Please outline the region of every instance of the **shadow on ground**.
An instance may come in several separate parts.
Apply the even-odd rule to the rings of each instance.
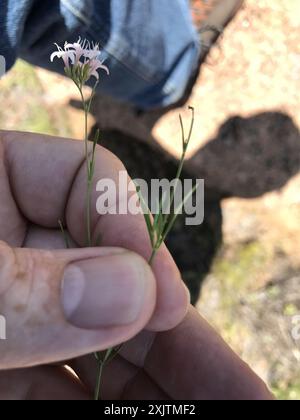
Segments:
[[[195,154],[188,163],[190,170],[199,177],[205,179],[208,188],[213,188],[223,197],[230,197],[253,198],[258,197],[266,193],[280,189],[300,170],[300,137],[298,128],[289,116],[280,112],[264,112],[248,118],[242,118],[238,116],[231,118],[222,125],[215,139],[210,141]]]
[[[205,212],[206,216],[203,224],[199,226],[185,226],[185,215],[179,216],[176,223],[167,240],[167,245],[176,262],[191,293],[192,304],[195,304],[198,299],[202,283],[209,270],[217,250],[222,241],[222,217],[221,213],[220,202],[211,191],[206,191]],[[127,169],[129,174],[133,179],[142,178],[149,184],[153,178],[161,179],[165,178],[171,180],[175,178],[178,166],[176,160],[145,143],[115,131],[102,132],[101,145],[108,149],[121,159]],[[182,173],[182,178],[189,179],[194,177],[186,170]]]
[[[188,161],[182,176],[184,178],[204,178],[206,183],[205,194],[205,220],[201,226],[185,226],[185,219],[184,215],[179,218],[168,239],[167,244],[182,274],[183,278],[190,290],[193,304],[197,302],[201,289],[202,284],[222,243],[222,222],[221,199],[232,196],[251,198],[260,196],[267,192],[279,189],[287,183],[291,177],[298,173],[300,168],[300,150],[299,131],[291,119],[286,114],[278,113],[264,113],[245,119],[238,117],[231,118],[220,129],[217,137],[202,148]],[[174,179],[178,166],[178,162],[166,152],[118,131],[107,131],[102,132],[101,144],[119,157],[126,167],[132,178],[141,178],[150,183],[153,178],[161,178]],[[98,127],[94,126],[91,137]]]

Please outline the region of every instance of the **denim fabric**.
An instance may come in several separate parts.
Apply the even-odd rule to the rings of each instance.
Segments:
[[[130,102],[144,109],[170,105],[178,101],[183,95],[189,80],[197,66],[200,46],[197,35],[191,20],[188,0],[0,0],[0,54],[6,58],[7,68],[11,68],[17,57],[21,57],[31,63],[63,74],[63,67],[60,60],[50,64],[49,57],[54,48],[54,42],[63,45],[65,41],[74,42],[80,36],[100,43],[108,67],[111,73],[109,77],[103,74],[99,90],[121,101]]]

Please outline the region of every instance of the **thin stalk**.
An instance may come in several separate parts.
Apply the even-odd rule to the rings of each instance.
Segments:
[[[177,190],[184,164],[185,160],[186,154],[187,149],[185,147],[180,161],[180,162],[175,179],[176,180],[170,196],[170,211],[172,207],[174,202],[175,194]],[[169,216],[168,213],[164,219],[161,231],[163,233],[165,229],[169,219]]]
[[[155,257],[158,250],[155,248],[157,247],[155,247],[152,252],[151,256],[148,263],[149,263],[150,267],[151,266],[153,262]]]
[[[86,205],[86,219],[87,239],[87,243],[88,247],[92,247],[92,243],[91,220],[91,207],[92,187],[93,177],[90,170],[90,162],[88,154],[88,110],[85,103],[84,102],[85,112],[85,151],[87,170],[87,182]]]
[[[91,104],[91,100],[88,105],[83,94],[82,85],[76,84],[80,94],[84,111],[84,143],[85,159],[87,174],[87,181],[86,204],[86,228],[87,246],[90,247],[92,246],[91,220],[91,203],[92,187],[92,183],[90,167],[90,161],[88,151],[88,121],[89,111]]]
[[[86,218],[87,238],[87,243],[88,247],[92,247],[92,241],[91,222],[91,206],[92,186],[92,180],[88,180],[87,190],[86,205]]]
[[[98,363],[97,377],[95,391],[94,395],[94,399],[95,401],[99,401],[101,397],[101,389],[102,379],[103,375],[104,363],[97,359]]]
[[[88,118],[91,107],[92,101],[94,97],[97,85],[97,82],[93,89],[89,102],[86,102],[81,88],[79,88],[82,100],[85,116],[85,134],[84,138],[85,146],[85,155],[87,170],[87,182],[86,205],[86,219],[87,241],[87,246],[92,248],[93,244],[92,239],[91,215],[91,206],[92,192],[94,172],[95,156],[95,145],[94,143],[93,151],[91,159],[89,158],[88,145],[89,140],[88,137]],[[105,365],[105,360],[103,361],[100,360],[101,355],[97,353],[95,356],[98,364],[97,377],[94,398],[97,402],[100,399],[101,387],[103,372]]]
[[[175,209],[173,216],[167,214],[164,218],[163,211],[164,197],[159,204],[158,216],[157,214],[153,222],[151,222],[151,218],[149,212],[145,217],[145,219],[152,247],[152,252],[149,261],[149,265],[152,265],[157,253],[173,226],[178,215],[178,209]],[[106,351],[104,356],[101,361],[102,353],[96,353],[95,357],[98,363],[97,379],[96,384],[94,398],[97,402],[101,396],[101,387],[104,369],[106,366],[118,352],[120,348],[111,348]],[[173,205],[178,185],[182,173],[188,147],[192,135],[194,120],[194,111],[191,107],[192,113],[192,121],[188,137],[186,140],[185,137],[183,123],[180,116],[180,121],[182,130],[183,150],[176,176],[176,181],[170,197],[170,209]],[[138,188],[137,188],[138,195],[139,193],[142,208],[146,206]],[[89,170],[89,180],[93,180],[93,171]],[[191,193],[186,197],[182,203],[182,207],[184,205],[186,200],[195,190],[194,188]],[[84,109],[89,110],[92,102],[90,100],[89,105]],[[88,194],[90,198],[90,191],[88,188]],[[89,182],[88,186],[92,186],[91,182]]]
[[[95,167],[95,154],[96,148],[99,138],[98,134],[95,136],[93,144],[92,153],[89,152],[88,123],[89,114],[91,109],[92,102],[94,98],[98,83],[98,79],[94,86],[89,100],[85,100],[83,88],[91,76],[90,71],[90,59],[83,54],[80,54],[84,56],[84,62],[77,60],[77,62],[70,67],[69,62],[64,68],[66,75],[72,79],[80,94],[84,113],[84,154],[86,167],[87,177],[86,202],[86,225],[87,245],[88,247],[99,246],[98,239],[93,244],[92,234],[91,215],[93,184]],[[95,392],[95,399],[99,400],[100,396],[101,384],[104,366],[115,349],[112,349],[107,352],[103,361],[101,359],[101,352],[95,353],[95,357],[98,363],[97,380]],[[64,229],[62,222],[60,221],[59,223],[67,248],[69,247],[68,238],[67,234]],[[91,46],[88,41],[80,42],[81,48],[90,50]],[[98,46],[93,44],[93,49],[99,49]]]
[[[94,399],[95,401],[99,401],[101,396],[101,387],[104,370],[106,364],[110,362],[118,353],[121,347],[122,346],[117,346],[119,347],[113,347],[106,350],[105,354],[102,360],[101,361],[101,356],[102,356],[101,352],[95,353],[95,357],[98,363],[98,368],[96,385],[95,390]]]
[[[88,157],[88,111],[89,113],[87,106],[86,101],[84,97],[82,87],[81,85],[77,85],[77,87],[80,93],[83,107],[85,116],[84,122],[84,132],[85,150],[85,158],[88,172],[89,172],[88,165],[89,160]]]
[[[96,138],[95,140],[91,159],[89,158],[88,147],[88,117],[97,86],[97,82],[93,89],[89,102],[86,102],[81,88],[79,87],[80,95],[81,93],[82,102],[85,114],[85,135],[84,139],[85,143],[85,156],[87,168],[87,183],[86,206],[86,218],[87,240],[87,244],[89,247],[93,246],[92,238],[91,217],[91,204],[93,181],[94,174],[95,154],[95,146]],[[101,394],[101,387],[104,368],[109,357],[113,349],[108,349],[104,357],[103,361],[100,360],[101,356],[101,353],[96,353],[95,356],[98,366],[96,383],[94,397],[95,401],[99,401]]]
[[[180,179],[183,169],[188,148],[192,136],[194,124],[194,108],[190,107],[189,108],[192,112],[192,118],[189,133],[187,138],[185,138],[185,132],[183,122],[181,115],[179,115],[181,129],[182,139],[182,153],[175,179],[176,181],[173,189],[172,190],[170,197],[170,209],[171,209],[174,203],[175,194],[177,190]],[[164,217],[163,224],[161,231],[162,234],[164,234],[166,228],[168,230],[169,215],[166,215],[166,217]],[[165,238],[164,238],[162,242],[163,242]]]
[[[88,179],[87,184],[86,212],[87,237],[87,243],[89,247],[92,247],[92,239],[91,216],[91,207],[92,191],[94,171],[94,165],[95,155],[93,150],[92,158],[90,160],[89,158],[88,145],[89,141],[88,136],[88,118],[92,103],[96,90],[98,83],[98,81],[93,88],[92,93],[88,102],[86,102],[81,88],[80,91],[83,105],[85,113],[85,155],[87,167],[87,175]]]

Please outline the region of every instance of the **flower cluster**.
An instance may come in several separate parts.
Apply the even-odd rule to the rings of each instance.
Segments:
[[[99,78],[98,70],[103,69],[109,76],[109,70],[103,63],[104,61],[100,59],[101,53],[98,44],[93,44],[91,45],[89,41],[79,39],[78,41],[72,44],[66,42],[63,48],[56,44],[57,50],[50,57],[51,62],[53,62],[55,58],[63,59],[66,75],[71,78],[74,82],[80,86],[84,86],[91,77],[95,77],[97,82]]]

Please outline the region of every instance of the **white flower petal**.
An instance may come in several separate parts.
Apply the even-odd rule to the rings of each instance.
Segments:
[[[99,48],[99,44],[91,43],[87,40],[83,40],[82,41],[80,37],[77,42],[73,43],[69,43],[66,41],[64,45],[64,50],[59,45],[55,44],[58,50],[51,54],[50,60],[53,62],[55,58],[63,59],[65,67],[69,69],[70,65],[74,66],[79,66],[77,67],[87,66],[88,70],[87,78],[95,77],[98,81],[99,77],[99,69],[103,70],[109,75],[109,71],[108,67],[104,65],[104,61],[100,60],[101,52]],[[83,81],[86,82],[87,80]]]
[[[110,76],[110,72],[108,67],[102,64],[98,67],[100,68],[106,72],[108,76],[109,74]]]
[[[59,58],[59,59],[63,57],[64,52],[62,51],[57,51],[53,53],[52,52],[50,59],[51,62],[55,61],[54,60],[54,58]]]

